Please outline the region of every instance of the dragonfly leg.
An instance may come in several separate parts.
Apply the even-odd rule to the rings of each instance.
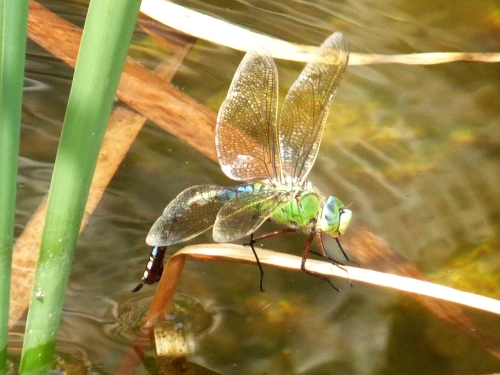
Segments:
[[[261,240],[273,237],[278,235],[287,233],[296,232],[296,230],[291,228],[281,230],[265,234],[255,238],[253,232],[250,236],[250,241],[249,243],[245,243],[244,246],[250,246],[254,254],[258,266],[260,270],[261,275],[260,280],[260,291],[264,293],[263,286],[263,280],[264,272],[254,247],[255,243]]]
[[[286,228],[288,229],[284,229],[272,232],[265,234],[253,239],[254,243],[255,243],[258,241],[273,237],[279,235],[288,233],[292,233],[297,232],[297,230],[293,228]]]
[[[338,265],[345,265],[345,264],[331,257],[325,252],[325,255],[322,254],[311,250],[310,252],[315,255],[322,257],[326,260],[333,264]],[[347,255],[343,249],[338,238],[335,238],[339,248],[341,251],[345,259],[349,262],[359,267],[359,264],[356,262],[351,260]]]
[[[345,265],[341,263],[332,258],[329,257],[326,252],[324,246],[322,239],[322,234],[321,232],[317,232],[317,236],[319,247],[320,247],[321,255],[324,259],[343,270],[347,274],[347,278],[351,287],[353,287],[352,281],[349,277],[348,271],[343,267],[341,266]],[[340,245],[340,243],[336,237],[336,239],[338,244],[347,261],[351,262],[350,261],[346,254]]]
[[[343,263],[338,261],[333,258],[332,258],[328,255],[324,256],[320,253],[312,250],[310,250],[310,254],[311,253],[319,257],[321,257],[331,263],[337,265],[342,265],[340,266],[346,265]]]
[[[307,259],[307,256],[310,250],[311,245],[314,238],[315,234],[313,231],[308,238],[305,245],[304,251],[302,256],[301,269],[304,272],[319,278],[327,282],[331,287],[337,291],[341,292],[341,289],[335,286],[331,281],[331,280],[324,276],[320,274],[313,271],[308,270],[305,268],[305,264]],[[323,253],[324,253],[324,248],[320,247],[321,248]],[[338,267],[342,268],[341,266]]]
[[[261,292],[264,293],[263,284],[263,282],[264,272],[261,264],[255,249],[254,245],[258,239],[254,239],[254,235],[253,232],[250,236],[250,241],[248,244],[244,244],[244,246],[250,246],[254,255],[255,258],[260,271],[260,280],[259,287]]]
[[[351,260],[349,258],[345,252],[339,241],[338,237],[335,238],[335,239],[342,253],[347,261],[354,264],[358,267],[360,267],[360,265],[358,263]]]

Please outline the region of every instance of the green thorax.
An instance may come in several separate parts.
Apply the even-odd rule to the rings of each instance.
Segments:
[[[282,208],[273,213],[272,220],[291,227],[301,228],[305,228],[310,226],[314,226],[320,207],[320,199],[319,194],[309,183],[305,190],[299,190],[296,198]]]

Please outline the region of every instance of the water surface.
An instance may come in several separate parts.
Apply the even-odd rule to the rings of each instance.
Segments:
[[[309,178],[325,193],[336,195],[354,211],[355,219],[363,222],[436,282],[498,298],[500,187],[500,72],[498,64],[462,62],[430,66],[382,65],[349,66],[332,107],[320,152]],[[402,294],[356,282],[354,289],[336,280],[345,290],[337,294],[326,283],[303,274],[266,269],[265,294],[259,293],[257,267],[193,262],[187,264],[179,288],[180,295],[202,309],[210,322],[195,334],[197,353],[190,360],[223,374],[438,374],[485,373],[497,371],[499,363],[476,343],[442,322]],[[149,122],[142,130],[79,241],[59,337],[62,345],[78,348],[85,355],[96,374],[111,374],[130,342],[155,288],[150,286],[138,296],[130,293],[140,278],[149,251],[144,242],[148,229],[169,201],[184,189],[196,184],[234,184],[222,174],[219,166]],[[292,42],[319,45],[332,31],[342,31],[355,52],[392,54],[443,51],[496,52],[500,50],[500,9],[495,1],[381,1],[367,0],[299,2],[246,1],[226,2],[179,1],[178,3]],[[29,42],[21,145],[19,201],[16,231],[18,235],[48,189],[73,71]],[[197,42],[172,82],[197,100],[216,111],[224,97],[233,74],[243,54],[205,42]],[[47,6],[72,22],[82,26],[86,6],[76,2],[46,2]],[[267,242],[265,247],[300,254],[306,237],[300,234]],[[279,61],[280,89],[284,94],[302,68],[302,64]],[[497,316],[471,311],[476,320],[500,340]],[[145,66],[155,65],[140,48],[130,50]],[[213,242],[208,232],[189,243]],[[137,33],[135,43],[144,43],[144,34]]]

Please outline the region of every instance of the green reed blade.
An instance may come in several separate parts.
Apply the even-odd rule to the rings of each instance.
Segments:
[[[107,121],[112,108],[113,101],[140,6],[140,0],[119,1],[111,0],[91,0],[84,30],[56,160],[48,199],[47,212],[27,322],[25,338],[21,362],[21,373],[38,374],[45,374],[52,366],[54,348],[70,269],[92,177],[94,172]]]
[[[6,374],[6,363],[11,269],[15,213],[17,173],[21,115],[26,43],[28,7],[28,0],[11,1],[7,0],[0,0],[0,374]]]

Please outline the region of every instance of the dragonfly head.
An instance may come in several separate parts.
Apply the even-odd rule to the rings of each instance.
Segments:
[[[342,202],[334,196],[330,196],[322,209],[317,228],[333,237],[337,237],[345,233],[350,223],[352,216],[352,211],[344,207]]]

